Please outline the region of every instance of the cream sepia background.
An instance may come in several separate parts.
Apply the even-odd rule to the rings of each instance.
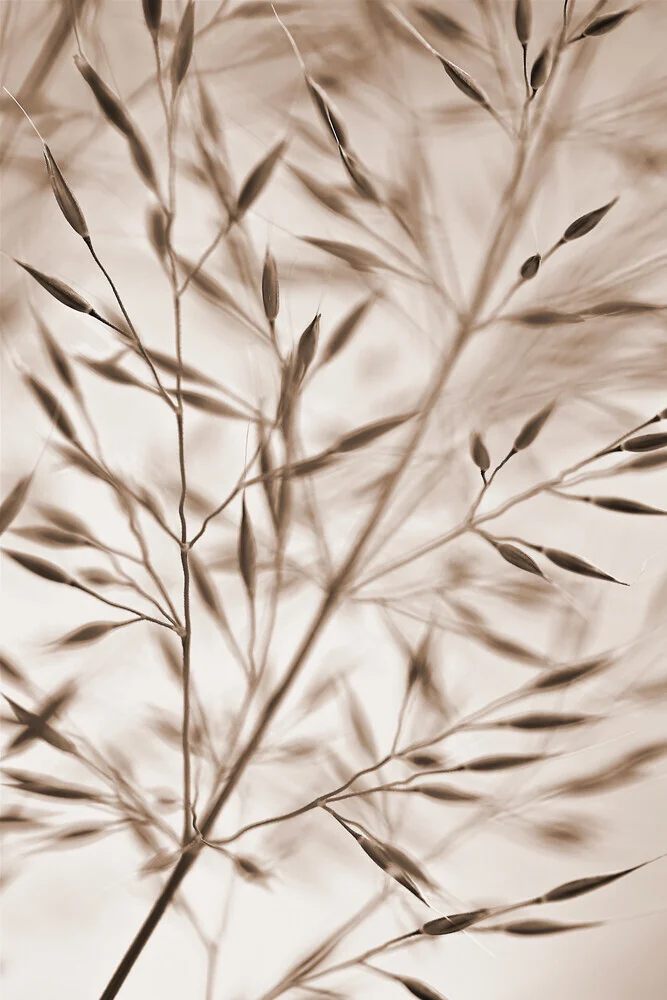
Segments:
[[[480,539],[466,537],[368,588],[335,615],[216,828],[221,835],[308,801],[369,763],[334,697],[304,710],[317,685],[344,672],[365,709],[380,756],[391,746],[404,683],[405,663],[372,598],[397,602],[396,627],[414,644],[433,610],[424,593],[438,582],[478,612],[493,630],[563,662],[630,644],[620,664],[587,686],[553,695],[549,709],[600,713],[599,724],[549,736],[473,731],[447,745],[447,759],[530,749],[560,754],[538,768],[476,777],[474,786],[508,805],[504,818],[469,826],[446,855],[425,864],[440,888],[432,913],[401,890],[335,952],[339,962],[437,915],[532,896],[567,880],[629,867],[667,852],[667,756],[647,766],[641,780],[600,794],[528,806],[531,794],[560,780],[593,772],[635,747],[666,738],[667,518],[626,516],[542,494],[503,516],[497,532],[573,551],[631,586],[626,588],[554,570],[555,591],[503,562]],[[197,39],[192,67],[216,103],[236,184],[292,123],[288,153],[243,226],[256,284],[245,288],[227,248],[213,254],[206,270],[261,324],[258,284],[267,241],[276,258],[281,282],[280,336],[291,346],[318,310],[323,344],[339,319],[371,290],[383,295],[354,339],[306,390],[301,428],[305,455],[316,454],[347,430],[414,407],[452,333],[450,313],[421,285],[391,273],[354,271],[298,238],[358,241],[388,259],[387,246],[310,200],[289,168],[294,165],[341,192],[350,185],[308,97],[287,38],[262,4],[196,2]],[[667,404],[667,329],[664,310],[545,328],[501,322],[470,344],[434,414],[429,432],[389,511],[381,551],[363,566],[363,578],[462,520],[480,483],[467,451],[471,431],[481,432],[497,462],[524,422],[554,397],[559,404],[533,448],[511,462],[494,485],[493,507],[609,443]],[[667,92],[664,64],[667,3],[647,2],[610,34],[583,42],[589,55],[571,58],[572,85],[551,108],[550,144],[525,222],[498,273],[496,305],[527,256],[549,248],[573,219],[621,195],[612,213],[587,239],[560,250],[511,308],[583,311],[590,297],[664,302],[667,277]],[[507,176],[511,145],[497,125],[457,93],[435,60],[390,32],[378,0],[304,0],[279,7],[315,76],[335,97],[362,162],[387,181],[406,183],[428,162],[430,181],[424,212],[434,258],[446,284],[471,292]],[[69,5],[77,6],[85,55],[129,106],[165,177],[164,126],[154,84],[151,47],[138,0],[3,0],[1,11],[2,84],[24,101],[85,210],[96,246],[149,346],[174,352],[169,285],[145,231],[151,196],[133,170],[122,138],[104,121],[72,62],[74,35],[48,54]],[[170,908],[120,993],[122,1000],[259,1000],[296,960],[382,888],[382,876],[329,815],[319,810],[251,834],[238,844],[272,874],[265,887],[240,879],[224,856],[205,853],[185,883],[184,895],[206,935],[221,939],[216,980],[207,997],[207,953],[188,918]],[[33,495],[16,525],[36,524],[35,502],[56,504],[84,518],[111,545],[126,549],[133,540],[108,490],[65,466],[44,443],[51,431],[20,376],[26,367],[66,399],[43,350],[34,316],[40,316],[69,357],[108,358],[119,347],[111,331],[54,303],[9,257],[62,278],[110,316],[112,293],[53,202],[37,137],[4,94],[0,130],[2,381],[2,497],[37,464]],[[20,807],[44,820],[36,831],[8,830],[3,837],[2,1000],[97,999],[164,882],[164,874],[139,875],[149,855],[126,828],[85,845],[41,849],[45,831],[104,815],[76,804],[21,795],[4,787],[2,812]],[[667,994],[667,865],[665,858],[589,896],[533,912],[554,920],[606,921],[597,929],[535,939],[469,932],[377,957],[377,967],[425,980],[450,1000],[658,1000]],[[86,622],[115,617],[87,596],[37,579],[3,556],[0,566],[0,647],[31,679],[35,704],[73,678],[78,694],[62,720],[62,732],[87,739],[150,797],[181,794],[181,759],[154,727],[158,715],[178,721],[180,699],[151,626],[143,622],[76,650],[53,650],[53,641]],[[179,484],[174,427],[154,397],[80,369],[80,378],[109,466],[155,489],[173,520]],[[267,412],[277,399],[279,376],[267,345],[195,290],[184,299],[184,358]],[[436,670],[448,713],[469,712],[535,675],[477,642],[472,628],[442,629],[435,644]],[[363,486],[387,470],[406,439],[402,430],[322,475],[314,494],[332,562],[342,561],[373,501]],[[233,487],[248,449],[248,424],[190,410],[185,432],[194,524]],[[220,208],[196,171],[197,87],[192,83],[183,98],[175,243],[185,259],[195,261],[217,230]],[[291,574],[269,660],[271,682],[281,676],[317,608],[319,555],[302,500],[289,553],[304,572]],[[221,743],[243,695],[242,679],[210,615],[197,605],[193,624],[193,675]],[[398,795],[390,805],[397,844],[420,859],[471,814],[465,808]],[[238,503],[206,534],[202,553],[241,644],[248,641],[247,602],[235,568]],[[485,36],[483,3],[435,3],[498,54],[519,94],[521,51],[512,30],[514,3],[494,0]],[[404,14],[505,106],[493,61],[471,45],[438,35],[413,5],[399,4]],[[600,480],[583,489],[667,508],[665,466]],[[86,785],[92,780],[77,762],[42,743],[2,764]],[[406,995],[398,984],[356,967],[321,981],[339,996],[375,1000]],[[575,848],[547,846],[523,820],[581,817],[591,834]],[[356,200],[354,208],[379,237],[409,254],[409,239],[396,223]],[[151,528],[150,541],[160,575],[176,598],[180,586],[178,554]],[[535,38],[554,37],[562,4],[533,0]],[[258,489],[247,494],[261,555],[273,538]],[[102,565],[94,554],[53,549],[39,554],[67,567]],[[437,730],[426,708],[408,719],[412,740]],[[8,531],[2,547],[39,551]],[[183,6],[164,3],[164,21],[176,25]],[[3,747],[17,729],[4,706]],[[28,697],[3,678],[3,691],[23,704]],[[362,811],[353,815],[382,835],[381,823]],[[165,809],[165,819],[180,831],[180,812]],[[194,781],[204,780],[205,762],[195,759]],[[576,3],[577,18],[594,5]]]

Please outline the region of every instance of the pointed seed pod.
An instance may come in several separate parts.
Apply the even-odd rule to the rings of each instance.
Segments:
[[[32,376],[28,375],[26,381],[46,415],[67,439],[74,443],[78,440],[74,426],[64,410],[61,403],[48,388]]]
[[[667,446],[667,432],[661,432],[641,435],[631,438],[623,443],[618,450],[633,452],[647,452],[659,449]]]
[[[488,451],[480,435],[476,432],[472,434],[470,442],[470,453],[473,461],[483,474],[489,470],[491,462]]]
[[[629,585],[620,581],[582,559],[569,553],[560,550],[545,547],[540,549],[549,560],[561,568],[576,574],[608,581],[626,586]]]
[[[68,285],[58,279],[45,274],[22,261],[14,259],[16,263],[32,276],[43,288],[64,305],[76,311],[90,315],[94,313],[93,307],[81,296]]]
[[[606,875],[586,877],[565,883],[547,892],[538,899],[540,903],[563,901],[578,897],[605,886],[644,867],[646,862],[632,867]]]
[[[75,55],[74,60],[76,66],[91,90],[102,112],[109,122],[127,137],[133,132],[133,125],[127,113],[116,96],[82,55]]]
[[[421,927],[421,933],[431,936],[440,936],[455,933],[466,929],[471,926],[492,915],[492,911],[486,908],[455,914],[435,919],[427,922]]]
[[[239,568],[248,594],[252,601],[255,592],[256,578],[256,545],[251,522],[248,514],[244,492],[242,500],[242,512],[239,536],[238,551]]]
[[[447,1000],[442,995],[424,983],[412,977],[408,977],[396,976],[395,979],[403,985],[407,989],[409,993],[421,1000]]]
[[[520,276],[525,281],[534,278],[537,274],[541,266],[542,258],[539,253],[528,258],[521,267],[520,272]]]
[[[6,549],[5,554],[18,564],[33,574],[49,581],[69,585],[74,585],[73,578],[58,567],[41,558],[28,554]]]
[[[627,9],[612,14],[599,16],[589,23],[577,40],[587,37],[594,37],[602,35],[612,30],[622,23],[633,11],[633,9]]]
[[[616,203],[618,200],[618,196],[605,205],[578,218],[568,226],[562,238],[562,242],[568,242],[583,237],[592,231],[601,221]]]
[[[76,233],[85,240],[89,240],[90,236],[88,226],[79,204],[61,172],[48,146],[43,144],[43,153],[52,189],[55,197],[64,217]]]
[[[276,144],[249,173],[243,183],[237,199],[234,215],[237,220],[241,219],[260,195],[270,179],[277,164],[281,158],[288,143],[283,139]]]
[[[448,76],[460,91],[469,98],[484,108],[488,108],[490,105],[487,95],[468,73],[444,57],[439,55],[440,61]]]
[[[534,442],[553,410],[555,405],[554,403],[550,403],[526,423],[520,431],[515,440],[513,446],[515,452],[521,451],[528,447]]]
[[[189,0],[178,28],[171,61],[171,71],[172,92],[175,94],[186,75],[192,55],[194,39],[194,0]]]
[[[550,48],[547,44],[540,53],[533,64],[530,76],[530,86],[535,93],[539,88],[543,86],[547,79],[550,59]]]
[[[32,479],[32,475],[20,479],[10,491],[0,505],[0,536],[7,529],[19,514],[26,500]]]
[[[340,116],[324,89],[314,80],[306,74],[306,83],[315,105],[324,123],[331,133],[338,146],[347,148],[347,132]]]
[[[347,343],[374,303],[375,297],[371,295],[352,309],[338,324],[332,333],[323,351],[322,358],[322,364],[329,362]]]
[[[279,282],[276,261],[267,246],[264,261],[262,275],[262,296],[264,311],[269,322],[273,324],[278,316],[280,300],[279,295]]]
[[[531,0],[516,0],[515,5],[515,28],[518,39],[522,46],[526,45],[530,38],[532,23],[532,13]]]
[[[314,318],[301,335],[297,349],[296,364],[299,379],[303,379],[314,358],[317,348],[319,337],[321,314],[318,312]]]
[[[162,0],[142,0],[143,10],[145,22],[148,29],[152,36],[156,38],[159,32],[161,20],[162,8]]]
[[[127,136],[127,141],[132,159],[140,175],[144,180],[151,191],[158,195],[158,186],[157,177],[150,153],[143,139],[133,126],[132,132]]]
[[[496,549],[503,559],[514,566],[539,577],[545,577],[540,568],[533,559],[517,547],[509,543],[499,542],[490,539]]]

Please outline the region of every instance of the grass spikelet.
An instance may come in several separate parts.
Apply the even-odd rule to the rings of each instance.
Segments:
[[[487,725],[495,727],[506,727],[514,729],[532,731],[541,731],[581,725],[592,721],[595,717],[579,713],[548,713],[532,712],[506,719],[496,720]]]
[[[127,138],[128,145],[132,159],[140,175],[144,180],[149,188],[154,194],[158,195],[158,184],[157,177],[151,156],[145,142],[138,132],[134,129]]]
[[[314,199],[334,214],[344,217],[350,217],[350,210],[344,197],[338,192],[323,184],[310,174],[298,168],[291,164],[289,168],[291,172]]]
[[[427,24],[435,31],[451,41],[460,41],[469,40],[470,37],[468,31],[457,21],[448,14],[433,6],[425,4],[416,4],[415,9]]]
[[[324,123],[331,133],[338,147],[346,148],[348,140],[347,133],[340,114],[333,102],[322,87],[306,73],[306,83],[314,103]]]
[[[501,557],[510,564],[527,572],[540,577],[544,577],[543,572],[533,559],[517,547],[510,543],[498,542],[489,537],[489,540]]]
[[[531,69],[530,78],[530,85],[533,95],[544,85],[548,76],[550,61],[550,47],[547,43],[535,60]]]
[[[298,343],[296,355],[296,369],[297,379],[301,382],[313,361],[317,348],[319,337],[321,314],[318,312],[314,318],[308,325],[301,335]]]
[[[552,935],[577,930],[589,929],[603,926],[601,921],[571,923],[561,923],[549,920],[527,919],[525,920],[490,926],[486,930],[506,933],[517,936],[530,937]]]
[[[282,157],[287,145],[286,139],[282,139],[273,147],[249,173],[241,186],[233,214],[235,219],[239,221],[253,205],[268,183],[278,163]]]
[[[414,417],[414,412],[405,414],[368,424],[340,438],[332,448],[334,452],[346,453],[360,449],[398,428]]]
[[[371,295],[352,308],[339,322],[331,334],[322,352],[322,364],[328,363],[346,346],[367,315],[375,301],[375,296]]]
[[[17,517],[24,505],[29,491],[32,480],[32,475],[21,477],[0,504],[0,536],[6,531]]]
[[[194,0],[188,0],[178,28],[173,50],[170,70],[172,87],[172,95],[176,94],[187,72],[192,57],[194,38]]]
[[[66,413],[62,405],[45,385],[40,382],[33,376],[27,374],[26,382],[43,410],[49,419],[69,441],[76,443],[78,439],[74,425]]]
[[[65,219],[76,233],[86,241],[90,238],[88,226],[82,211],[77,200],[66,181],[48,146],[44,144],[43,153],[52,189],[55,197]]]
[[[420,980],[410,977],[396,976],[391,977],[404,986],[410,994],[418,998],[418,1000],[447,1000],[444,996]]]
[[[61,348],[47,327],[40,319],[36,316],[37,325],[40,335],[51,362],[61,382],[72,394],[79,403],[82,399],[80,387],[72,367],[66,354]]]
[[[94,622],[80,627],[72,631],[58,640],[55,647],[62,649],[81,646],[93,642],[126,625],[133,623],[139,619],[134,618],[123,622],[103,621]]]
[[[475,772],[492,772],[523,767],[548,759],[544,754],[499,754],[475,759],[450,768],[452,772],[470,771]]]
[[[595,675],[610,666],[612,661],[608,657],[602,656],[585,663],[556,668],[540,677],[532,683],[531,688],[535,691],[554,690],[559,689],[589,678]]]
[[[266,317],[270,324],[274,324],[278,315],[280,303],[279,282],[277,267],[275,259],[267,247],[265,254],[261,280],[262,298],[263,306]]]
[[[489,99],[485,92],[474,80],[468,73],[440,54],[438,57],[448,76],[459,90],[470,99],[485,109],[490,109],[490,104]]]
[[[13,783],[13,787],[30,794],[52,798],[74,801],[84,801],[94,803],[102,801],[100,794],[91,788],[70,783],[58,781],[50,776],[34,774],[20,770],[7,768],[2,771]]]
[[[58,567],[40,557],[12,550],[5,549],[4,551],[10,558],[29,572],[48,581],[69,585],[75,585],[74,579],[64,571]]]
[[[535,440],[553,411],[555,405],[553,402],[548,404],[533,417],[525,423],[516,438],[513,444],[513,451],[518,452],[524,450],[530,446]]]
[[[587,213],[579,217],[567,227],[560,242],[569,242],[587,235],[598,225],[611,209],[618,202],[618,197],[616,197],[602,207]]]
[[[102,113],[106,119],[124,135],[128,138],[135,130],[132,122],[119,100],[93,68],[82,55],[78,54],[74,56],[75,65],[86,82],[95,98]]]
[[[410,786],[408,790],[434,800],[455,803],[455,802],[464,803],[479,801],[480,796],[474,793],[463,791],[452,786],[441,784],[419,784],[421,785]]]
[[[62,304],[76,311],[90,315],[96,315],[93,307],[67,284],[36,269],[24,262],[15,259],[16,263],[26,271],[33,279]]]
[[[572,41],[577,41],[589,37],[598,37],[611,31],[621,24],[629,15],[633,13],[635,8],[629,8],[624,10],[609,14],[596,17],[585,27],[582,33]]]
[[[489,469],[491,464],[489,453],[480,435],[476,431],[471,435],[470,444],[470,454],[474,463],[480,471],[484,480],[485,474]]]
[[[256,587],[256,577],[257,559],[256,544],[252,525],[248,512],[244,493],[242,499],[242,510],[238,541],[238,555],[239,567],[246,590],[250,599],[253,601]]]
[[[660,432],[641,435],[628,439],[620,446],[615,450],[641,453],[648,452],[667,447],[667,432]]]
[[[595,506],[608,510],[616,512],[644,515],[663,515],[667,514],[667,510],[655,507],[636,501],[623,498],[602,496],[581,498],[587,502]]]
[[[646,866],[649,862],[642,863],[610,874],[586,877],[564,883],[545,893],[535,901],[540,903],[559,902],[576,898],[606,886]]]
[[[494,913],[489,908],[481,908],[476,910],[454,914],[428,921],[421,927],[421,933],[430,936],[441,936],[460,932],[486,919]]]
[[[514,24],[517,37],[522,46],[526,46],[531,36],[532,18],[532,9],[531,0],[515,0]]]
[[[576,574],[616,583],[624,586],[628,585],[601,570],[577,556],[561,550],[547,547],[543,547],[531,546],[542,552],[551,562],[563,569]]]
[[[191,390],[183,390],[181,394],[184,403],[195,408],[212,415],[233,419],[248,420],[248,416],[237,409],[222,401],[210,396]]]
[[[520,278],[525,281],[530,280],[536,276],[540,268],[542,260],[542,256],[538,253],[526,259],[520,269]]]
[[[374,270],[396,270],[373,252],[349,243],[313,237],[303,237],[303,241],[344,262],[354,269],[363,272]]]
[[[156,39],[159,33],[162,13],[162,0],[142,0],[143,13],[146,25],[152,36]]]

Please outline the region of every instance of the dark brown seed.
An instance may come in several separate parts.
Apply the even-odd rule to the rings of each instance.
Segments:
[[[49,776],[44,776],[13,769],[5,769],[4,773],[14,783],[13,787],[29,793],[50,797],[79,801],[100,802],[100,796],[95,790],[72,784],[57,781]]]
[[[487,449],[481,437],[478,433],[473,433],[471,437],[470,446],[470,452],[472,459],[475,464],[482,472],[486,472],[490,467],[490,457]]]
[[[54,195],[66,220],[78,235],[85,239],[89,239],[89,230],[83,213],[74,195],[62,174],[48,146],[44,143],[43,152],[49,177]]]
[[[466,802],[479,801],[480,796],[473,793],[462,791],[451,786],[443,784],[422,784],[409,787],[411,791],[439,801],[456,802]]]
[[[459,90],[469,98],[485,108],[490,106],[488,97],[482,89],[473,79],[468,73],[444,57],[439,56],[442,65],[449,77]]]
[[[524,425],[514,441],[513,448],[516,452],[520,451],[530,446],[536,438],[554,409],[554,403],[550,403]]]
[[[432,29],[447,38],[453,41],[468,39],[469,35],[466,29],[458,22],[437,8],[429,5],[419,4],[415,8],[419,14],[429,25]]]
[[[224,402],[209,396],[196,392],[188,390],[183,390],[181,394],[183,401],[189,405],[201,410],[212,415],[237,419],[248,420],[249,418],[243,413]]]
[[[16,260],[15,262],[34,278],[39,284],[55,298],[63,304],[76,311],[91,315],[94,311],[91,305],[68,285],[61,281],[45,274],[23,262]]]
[[[543,903],[569,900],[610,884],[619,879],[644,867],[648,863],[644,862],[638,865],[606,875],[587,877],[567,882],[553,889],[539,897],[539,902]]]
[[[606,33],[612,30],[625,20],[633,11],[631,8],[625,10],[595,18],[584,30],[581,37],[595,37]]]
[[[49,526],[36,526],[19,529],[15,529],[15,533],[24,539],[47,546],[64,547],[79,547],[91,545],[89,541],[77,534]]]
[[[10,491],[0,505],[0,536],[8,528],[18,515],[24,505],[32,480],[32,475],[20,479]]]
[[[585,679],[612,664],[609,658],[602,656],[586,663],[563,667],[552,670],[536,680],[532,685],[533,690],[553,690]]]
[[[540,936],[561,933],[569,931],[599,927],[599,922],[572,923],[567,924],[546,920],[528,919],[522,921],[518,921],[492,927],[488,930],[496,930],[515,935],[524,936]]]
[[[144,17],[149,32],[156,38],[160,27],[162,8],[162,0],[142,0]]]
[[[177,33],[172,56],[171,67],[172,92],[175,93],[186,75],[192,55],[194,39],[194,0],[188,0]]]
[[[107,622],[96,622],[87,624],[76,629],[64,636],[58,642],[57,646],[64,647],[77,646],[94,641],[106,635],[126,623],[106,621]]]
[[[589,715],[573,713],[541,713],[535,712],[489,723],[493,726],[507,727],[522,730],[546,730],[579,725],[587,722],[595,717]]]
[[[667,432],[640,435],[626,441],[621,445],[619,450],[634,452],[646,452],[662,448],[667,446]]]
[[[348,243],[312,237],[303,237],[304,241],[317,248],[339,259],[356,270],[365,271],[376,269],[386,270],[390,269],[384,260],[374,253],[365,249]]]
[[[319,312],[302,333],[297,347],[296,362],[298,378],[302,379],[310,366],[316,353],[319,337],[321,315]]]
[[[537,309],[533,310],[528,310],[514,317],[519,321],[527,325],[534,326],[546,326],[575,323],[581,321],[581,315],[574,313],[567,313],[562,311],[547,309]]]
[[[32,376],[27,376],[26,381],[46,415],[67,439],[74,443],[78,440],[74,426],[64,410],[61,402],[56,399],[49,389]]]
[[[533,92],[537,91],[546,81],[548,73],[550,56],[550,48],[547,44],[540,53],[533,64],[530,76],[530,84]]]
[[[75,54],[74,61],[77,68],[89,86],[102,112],[109,122],[128,138],[133,132],[133,125],[127,113],[116,96],[107,86],[83,56]]]
[[[167,250],[166,225],[166,221],[164,213],[159,206],[155,205],[149,208],[147,216],[147,230],[150,242],[161,261],[165,258]]]
[[[376,298],[372,295],[357,305],[337,324],[322,352],[322,365],[328,362],[339,353],[348,342],[369,311]]]
[[[117,384],[137,386],[145,389],[151,388],[131,373],[127,371],[113,361],[99,361],[82,358],[77,358],[78,361],[91,371],[104,378]]]
[[[381,437],[401,426],[413,417],[415,413],[409,413],[375,422],[364,426],[350,433],[339,439],[332,449],[333,451],[345,453],[364,447]]]
[[[310,77],[306,75],[306,83],[316,107],[326,126],[332,134],[334,139],[339,147],[347,147],[347,132],[339,114],[335,109],[330,99],[323,88]]]
[[[17,563],[30,572],[44,579],[54,582],[70,585],[74,584],[73,578],[68,574],[56,566],[38,557],[25,553],[4,549],[5,553]]]
[[[234,213],[235,217],[239,220],[250,209],[269,181],[288,143],[283,139],[274,146],[250,172],[241,186]]]
[[[544,576],[540,568],[532,558],[515,546],[509,543],[493,542],[494,546],[500,555],[509,563],[514,566],[532,574],[542,577]]]
[[[357,156],[343,146],[339,146],[339,154],[344,166],[358,193],[364,198],[376,203],[380,203],[380,197],[369,175],[368,171],[360,161]]]
[[[334,213],[346,217],[350,215],[350,210],[343,196],[334,190],[319,182],[316,178],[290,164],[290,170],[312,197],[328,209]]]
[[[446,998],[441,994],[419,980],[412,977],[395,976],[396,980],[402,984],[411,994],[421,1000],[446,1000]]]
[[[276,262],[273,256],[267,248],[265,254],[262,275],[262,299],[265,314],[270,323],[274,323],[278,315],[280,302],[279,289],[279,282]]]
[[[256,545],[252,525],[248,513],[244,494],[242,500],[242,512],[238,544],[238,553],[239,567],[246,589],[251,600],[254,598],[256,583]]]
[[[52,364],[63,385],[72,392],[76,399],[81,400],[81,391],[69,360],[56,341],[44,323],[39,318],[35,317],[40,334]]]
[[[439,936],[458,932],[464,930],[485,919],[491,915],[492,911],[486,908],[482,908],[477,910],[454,914],[429,921],[424,924],[421,929],[421,933],[432,936]]]
[[[515,5],[515,28],[518,40],[522,45],[526,45],[530,38],[532,22],[532,13],[531,0],[516,0]]]
[[[523,754],[511,755],[496,755],[478,758],[450,769],[454,771],[490,772],[523,767],[547,759],[544,754]]]
[[[663,515],[667,514],[667,510],[654,507],[635,501],[623,498],[609,497],[586,497],[586,501],[594,505],[608,510],[625,513],[629,513],[647,515]]]
[[[568,242],[583,237],[595,229],[600,222],[618,201],[618,196],[605,205],[578,218],[568,226],[562,238],[562,242]]]
[[[156,194],[158,193],[158,187],[157,178],[151,156],[144,140],[133,126],[131,133],[127,137],[130,153],[139,173],[143,178],[150,189]]]
[[[576,556],[558,549],[546,548],[540,549],[548,559],[556,565],[573,573],[585,576],[604,580],[626,586],[627,585],[582,559]]]
[[[530,280],[536,276],[540,268],[542,259],[540,254],[538,253],[526,259],[520,270],[520,275],[523,280]]]

